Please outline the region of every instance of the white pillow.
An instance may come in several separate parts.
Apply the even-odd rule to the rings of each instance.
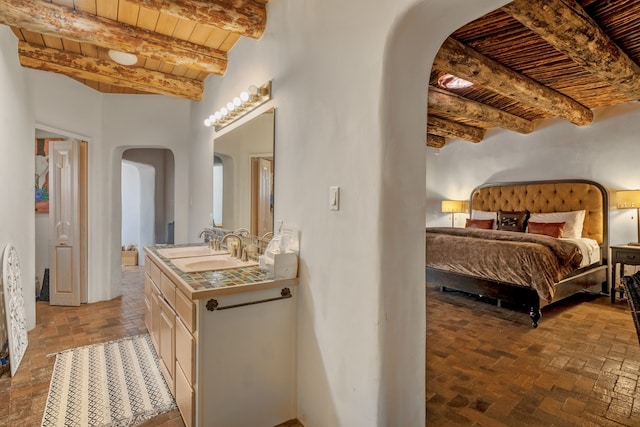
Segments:
[[[493,229],[497,229],[497,212],[488,211],[476,210],[472,210],[471,215],[471,219],[475,219],[484,220],[493,219],[494,221],[493,225]]]
[[[586,213],[585,209],[578,211],[561,212],[543,213],[531,213],[527,222],[552,223],[556,223],[565,222],[565,225],[562,237],[571,238],[582,238],[583,225]]]

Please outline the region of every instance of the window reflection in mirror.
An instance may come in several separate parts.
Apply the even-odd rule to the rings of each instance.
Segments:
[[[214,140],[213,185],[213,218],[216,226],[231,230],[242,228],[248,228],[252,235],[260,236],[273,230],[273,207],[274,195],[273,190],[274,142],[274,110],[271,109]]]

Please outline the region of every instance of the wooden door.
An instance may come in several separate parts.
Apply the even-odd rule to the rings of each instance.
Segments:
[[[273,217],[272,200],[273,194],[272,171],[272,160],[265,158],[254,158],[252,161],[252,207],[251,230],[254,235],[261,236],[268,232],[273,231]]]
[[[49,180],[50,184],[49,219],[51,237],[50,264],[50,304],[76,306],[81,304],[82,288],[86,286],[86,206],[86,197],[83,193],[86,188],[85,181],[80,185],[80,177],[86,174],[86,147],[81,150],[81,141],[73,140],[51,141],[49,148]]]

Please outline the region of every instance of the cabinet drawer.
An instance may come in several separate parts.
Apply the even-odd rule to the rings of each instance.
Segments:
[[[196,311],[195,308],[195,304],[185,295],[178,289],[176,289],[175,296],[175,308],[178,315],[183,321],[189,332],[193,333],[196,328],[195,315]]]
[[[175,330],[176,320],[175,313],[162,298],[159,303],[160,307],[159,326],[159,358],[161,370],[173,395],[175,396],[175,384],[174,380],[175,374]]]
[[[640,251],[635,251],[617,250],[615,253],[615,261],[620,263],[629,264],[640,264]]]
[[[190,384],[193,385],[195,381],[195,340],[182,321],[178,318],[176,322],[176,359],[187,379]]]
[[[175,286],[171,280],[163,273],[161,273],[160,286],[161,291],[164,297],[172,308],[175,309],[175,305],[176,291]]]
[[[186,427],[190,427],[194,425],[195,403],[195,394],[180,366],[177,363],[176,367],[175,388],[175,399]]]
[[[160,278],[161,272],[158,266],[157,266],[148,256],[145,261],[145,270],[149,275],[156,285],[160,285]]]

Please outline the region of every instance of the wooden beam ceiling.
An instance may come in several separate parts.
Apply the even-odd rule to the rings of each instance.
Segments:
[[[36,33],[59,37],[81,43],[89,43],[109,49],[113,49],[131,53],[155,60],[219,75],[223,75],[227,65],[227,54],[221,51],[192,43],[179,39],[100,17],[87,13],[39,0],[34,1],[22,0],[1,0],[0,5],[0,23],[24,29]]]
[[[444,147],[446,143],[446,141],[444,137],[427,133],[426,136],[426,145],[433,148],[439,148],[437,149]]]
[[[577,125],[588,125],[594,120],[592,111],[574,100],[502,65],[452,38],[448,38],[444,43],[434,61],[434,67],[438,68],[502,95],[545,111],[550,115],[562,117]]]
[[[133,88],[140,91],[180,97],[195,100],[201,100],[203,89],[203,83],[195,80],[170,75],[137,67],[122,66],[114,62],[85,56],[55,49],[38,46],[24,42],[19,42],[18,48],[20,57],[20,61],[23,66],[31,68],[65,74],[71,77]]]
[[[577,2],[570,0],[516,0],[503,7],[505,11],[547,42],[598,77],[628,96],[630,100],[640,100],[640,67],[617,45],[610,38],[584,10]]]
[[[428,133],[434,135],[451,138],[457,138],[471,142],[477,143],[483,140],[485,133],[485,129],[479,128],[472,126],[430,115],[427,118],[427,125]]]
[[[265,3],[249,0],[219,0],[211,1],[189,0],[137,0],[136,3],[144,7],[162,12],[173,16],[207,25],[214,23],[216,27],[240,34],[244,36],[256,39],[260,38],[265,30],[267,17]]]
[[[500,127],[524,134],[532,132],[534,128],[533,122],[508,113],[504,111],[448,92],[434,86],[430,86],[428,92],[428,107],[431,112],[436,115],[447,115],[451,114],[471,119],[478,122],[484,123],[490,127]]]

